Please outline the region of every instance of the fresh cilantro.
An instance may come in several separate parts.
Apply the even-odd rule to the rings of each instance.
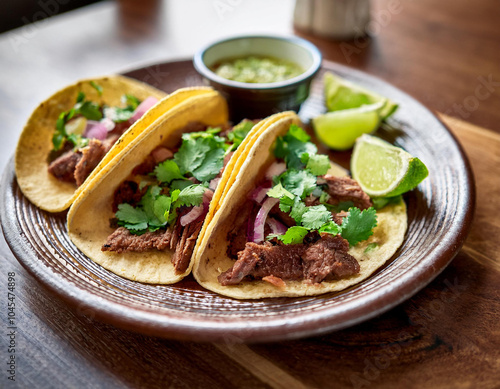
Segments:
[[[95,103],[90,101],[83,101],[85,102],[78,103],[76,108],[78,113],[79,113],[86,118],[90,120],[98,121],[102,119],[102,113],[98,104]]]
[[[94,81],[91,81],[90,84],[94,89],[98,92],[99,96],[102,96],[103,88]]]
[[[324,205],[314,206],[306,207],[305,211],[302,215],[301,220],[302,225],[306,228],[310,230],[314,230],[318,229],[326,223],[331,222],[332,218],[331,212],[328,211]]]
[[[171,159],[169,159],[157,165],[154,170],[154,175],[156,176],[160,183],[169,183],[174,180],[179,179],[186,179],[180,172],[179,167],[175,161]]]
[[[378,243],[374,243],[376,242],[368,244],[365,250],[364,249],[364,253],[368,253],[374,250],[378,247]]]
[[[182,180],[178,179],[180,180],[173,180],[170,184],[169,186],[171,190],[178,190],[180,191],[189,186],[193,185],[193,182],[189,180],[185,179],[186,180]]]
[[[306,167],[313,175],[318,176],[326,174],[330,167],[330,161],[327,155],[322,155],[314,154],[309,156]]]
[[[333,235],[337,235],[341,233],[341,227],[334,222],[332,221],[330,221],[319,228],[318,231],[320,234],[323,233],[328,233]]]
[[[153,206],[153,211],[156,218],[163,227],[167,222],[169,217],[169,213],[172,202],[170,197],[164,195],[160,195],[155,199]]]
[[[317,150],[316,146],[313,143],[309,142],[310,137],[303,129],[295,125],[292,125],[286,135],[277,139],[274,152],[276,157],[284,159],[288,168],[297,169],[304,169],[305,164],[302,160],[303,155],[306,154],[311,155],[316,154]]]
[[[127,106],[127,108],[134,110],[139,106],[141,102],[138,98],[134,96],[129,94],[126,94],[122,96],[122,99]]]
[[[316,177],[309,172],[305,170],[296,170],[290,169],[282,174],[280,178],[285,188],[292,193],[302,198],[304,198],[308,195],[312,193],[316,187]]]
[[[351,246],[355,245],[359,242],[368,239],[373,233],[373,229],[377,224],[377,219],[376,210],[372,207],[362,211],[358,208],[353,207],[349,209],[349,215],[343,219],[341,227],[342,231],[341,232],[342,237],[348,241]]]
[[[119,222],[124,222],[132,224],[139,224],[147,221],[147,216],[145,212],[141,209],[135,208],[129,204],[123,203],[118,206],[118,210],[115,216],[118,218]]]
[[[267,196],[280,199],[280,198],[285,197],[292,200],[294,199],[295,196],[283,187],[283,186],[280,181],[279,183],[267,191]],[[292,202],[293,205],[293,200]]]
[[[203,196],[206,189],[206,187],[200,184],[196,185],[192,185],[185,188],[180,192],[176,201],[176,206],[197,206],[201,204],[203,200]]]
[[[218,175],[220,171],[223,167],[225,153],[223,148],[217,148],[211,150],[206,154],[202,164],[197,168],[192,171],[192,175],[198,180],[202,182],[210,181]]]
[[[85,99],[85,95],[84,93],[80,91],[77,96],[76,101],[77,105],[79,103],[82,103]]]
[[[346,201],[344,202],[340,202],[336,205],[329,204],[325,203],[322,205],[325,205],[329,211],[337,213],[344,211],[348,211],[351,207],[354,207],[354,203],[351,201]]]
[[[295,226],[288,228],[288,229],[285,234],[277,236],[276,235],[274,236],[285,244],[298,244],[302,243],[305,236],[307,235],[308,231],[306,228],[299,226]]]
[[[184,138],[181,146],[178,151],[174,156],[174,160],[179,167],[181,174],[191,173],[196,178],[200,181],[209,181],[218,175],[223,166],[224,154],[223,142],[221,143],[217,138],[224,139],[213,135],[205,137],[199,137],[195,138],[191,137]]]
[[[242,142],[253,127],[254,127],[254,123],[251,121],[246,119],[241,122],[235,126],[234,126],[232,131],[227,134],[227,139],[233,143],[231,150],[235,150]]]
[[[290,213],[290,215],[296,222],[298,226],[302,221],[303,216],[306,211],[308,208],[301,200],[299,196],[295,197],[293,206]]]
[[[280,201],[279,206],[280,210],[287,213],[290,212],[291,208],[294,204],[294,199],[286,196],[284,196],[280,198]]]

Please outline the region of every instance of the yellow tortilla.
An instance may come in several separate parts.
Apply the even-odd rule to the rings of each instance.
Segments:
[[[360,265],[360,274],[339,281],[325,281],[315,285],[304,281],[285,281],[286,286],[281,288],[264,281],[242,281],[239,285],[223,286],[218,282],[217,277],[232,266],[235,261],[226,254],[228,246],[227,234],[231,229],[239,211],[246,201],[247,195],[255,188],[274,159],[272,148],[277,137],[286,134],[291,124],[299,124],[301,120],[293,113],[287,113],[262,131],[258,139],[249,145],[248,152],[241,160],[242,166],[233,172],[226,185],[226,194],[218,204],[219,208],[215,215],[204,227],[206,231],[201,241],[195,249],[193,275],[200,285],[217,293],[239,299],[254,299],[272,297],[312,296],[342,290],[364,280],[391,258],[403,241],[407,226],[406,206],[404,202],[387,206],[377,212],[378,218],[378,225],[369,239],[351,248],[349,252],[357,259]],[[345,174],[342,168],[333,166],[329,173]],[[371,243],[377,243],[378,247],[365,253],[366,248]]]
[[[83,189],[90,182],[100,169],[112,160],[115,156],[166,112],[187,98],[199,94],[209,93],[210,88],[187,88],[165,98],[165,93],[141,82],[122,76],[110,76],[80,81],[61,90],[40,104],[31,115],[21,134],[16,150],[15,161],[15,168],[18,183],[23,194],[33,203],[40,208],[50,212],[58,212],[67,209]],[[84,92],[91,101],[105,103],[110,106],[120,106],[121,97],[125,94],[131,94],[142,100],[150,96],[163,99],[130,127],[117,142],[83,184],[78,189],[74,184],[58,180],[48,172],[47,158],[52,148],[52,137],[54,133],[57,119],[61,113],[67,111],[73,107],[77,96],[80,91]],[[102,96],[90,85],[92,80],[103,88]]]
[[[177,282],[189,274],[192,268],[192,262],[183,274],[176,273],[171,261],[174,251],[170,250],[153,250],[140,253],[132,252],[118,253],[101,251],[101,247],[114,229],[109,227],[109,219],[114,217],[111,207],[115,190],[130,174],[134,167],[143,161],[157,146],[162,145],[172,148],[180,143],[183,129],[190,121],[198,121],[212,127],[224,123],[228,120],[227,106],[225,101],[217,92],[212,92],[194,96],[182,102],[168,112],[147,131],[143,133],[140,140],[132,143],[118,154],[114,160],[99,171],[74,202],[68,213],[68,233],[74,244],[91,259],[107,269],[125,278],[146,283],[169,284]],[[227,179],[231,175],[232,169],[225,169],[211,203],[211,207],[220,197]]]

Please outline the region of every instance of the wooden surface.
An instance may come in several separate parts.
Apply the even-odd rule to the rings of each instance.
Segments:
[[[466,118],[452,111],[452,115],[489,128],[494,132],[448,117],[444,118],[463,145],[471,161],[477,182],[477,210],[469,238],[457,257],[441,275],[417,295],[384,315],[352,328],[321,337],[275,344],[247,345],[227,343],[214,345],[162,340],[125,331],[94,321],[91,306],[72,311],[57,297],[50,294],[25,272],[13,257],[4,240],[0,237],[0,314],[3,326],[0,338],[1,373],[0,387],[82,388],[158,387],[187,388],[277,387],[467,388],[498,388],[500,380],[500,297],[499,286],[500,258],[498,210],[500,206],[500,139],[499,87],[492,86],[493,91]],[[139,10],[126,3],[118,12],[116,3],[99,4],[49,21],[29,32],[28,28],[0,35],[0,117],[1,121],[0,170],[12,154],[23,123],[35,104],[59,87],[78,78],[117,71],[134,64],[190,55],[202,44],[223,35],[260,31],[291,33],[292,1],[212,2],[192,1],[149,2]],[[350,64],[386,79],[413,95],[435,110],[448,111],[447,107],[473,101],[480,76],[500,81],[499,55],[500,32],[497,27],[499,9],[496,0],[485,0],[470,6],[466,0],[436,2],[422,0],[402,3],[403,7],[371,42],[370,46],[353,55]],[[9,271],[16,274],[17,355],[16,382],[7,381],[7,279]],[[347,63],[342,44],[312,37],[326,58]],[[216,13],[214,4],[230,4],[224,14]],[[387,8],[390,1],[375,1],[375,11]],[[201,29],[196,34],[193,25]]]

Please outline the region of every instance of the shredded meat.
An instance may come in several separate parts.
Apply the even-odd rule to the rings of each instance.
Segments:
[[[261,279],[272,276],[284,280],[306,280],[313,283],[317,283],[327,280],[344,278],[359,273],[359,265],[354,257],[348,254],[349,243],[341,237],[323,233],[319,238],[313,234],[303,244],[289,245],[273,245],[270,241],[262,244],[247,243],[244,250],[238,253],[238,259],[232,267],[217,278],[222,285],[234,285],[246,278],[253,279]]]
[[[120,185],[115,192],[112,207],[114,213],[118,210],[118,205],[123,203],[127,203],[135,207],[139,202],[144,194],[145,190],[141,191],[138,184],[134,181],[124,181]]]
[[[112,233],[107,239],[106,243],[101,248],[102,251],[113,251],[118,253],[130,251],[142,252],[153,249],[162,250],[169,248],[172,234],[172,231],[169,229],[161,231],[147,232],[141,235],[137,235],[131,234],[125,227],[120,227]]]
[[[187,268],[189,264],[195,245],[198,236],[203,224],[203,220],[199,220],[191,223],[184,227],[181,238],[178,242],[176,246],[174,254],[172,258],[172,262],[176,271],[183,273]]]
[[[99,163],[106,153],[107,152],[106,148],[102,142],[96,139],[92,139],[87,146],[81,149],[82,156],[79,161],[75,167],[74,174],[76,185],[80,187],[86,179]]]
[[[330,196],[328,203],[335,205],[341,202],[352,201],[354,205],[362,210],[369,208],[373,205],[368,195],[364,192],[356,181],[348,177],[336,177],[329,175],[322,176],[326,181],[328,187],[327,191]]]
[[[49,173],[56,177],[58,180],[69,182],[76,183],[74,174],[75,168],[78,163],[82,157],[82,155],[80,152],[76,152],[72,151],[68,151],[57,158],[49,164],[48,169]]]

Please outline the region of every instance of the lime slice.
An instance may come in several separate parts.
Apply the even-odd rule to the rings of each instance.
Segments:
[[[363,134],[374,132],[379,127],[381,120],[380,111],[385,108],[385,102],[379,102],[374,104],[366,105],[356,108],[330,112],[315,117],[312,121],[313,127],[317,136],[321,142],[331,148],[339,150],[344,150],[352,148],[357,138]]]
[[[357,181],[365,192],[372,197],[391,197],[399,195],[415,188],[428,174],[428,170],[424,164],[417,158],[412,156],[402,149],[394,146],[376,137],[368,135],[362,135],[356,142],[351,160],[351,170],[353,178]]]
[[[331,73],[326,73],[324,77],[324,85],[325,101],[328,111],[336,111],[360,107],[363,105],[367,105],[377,103],[383,101],[384,107],[381,111],[381,115],[382,119],[386,119],[397,109],[398,105],[392,101],[384,97],[358,86]]]

